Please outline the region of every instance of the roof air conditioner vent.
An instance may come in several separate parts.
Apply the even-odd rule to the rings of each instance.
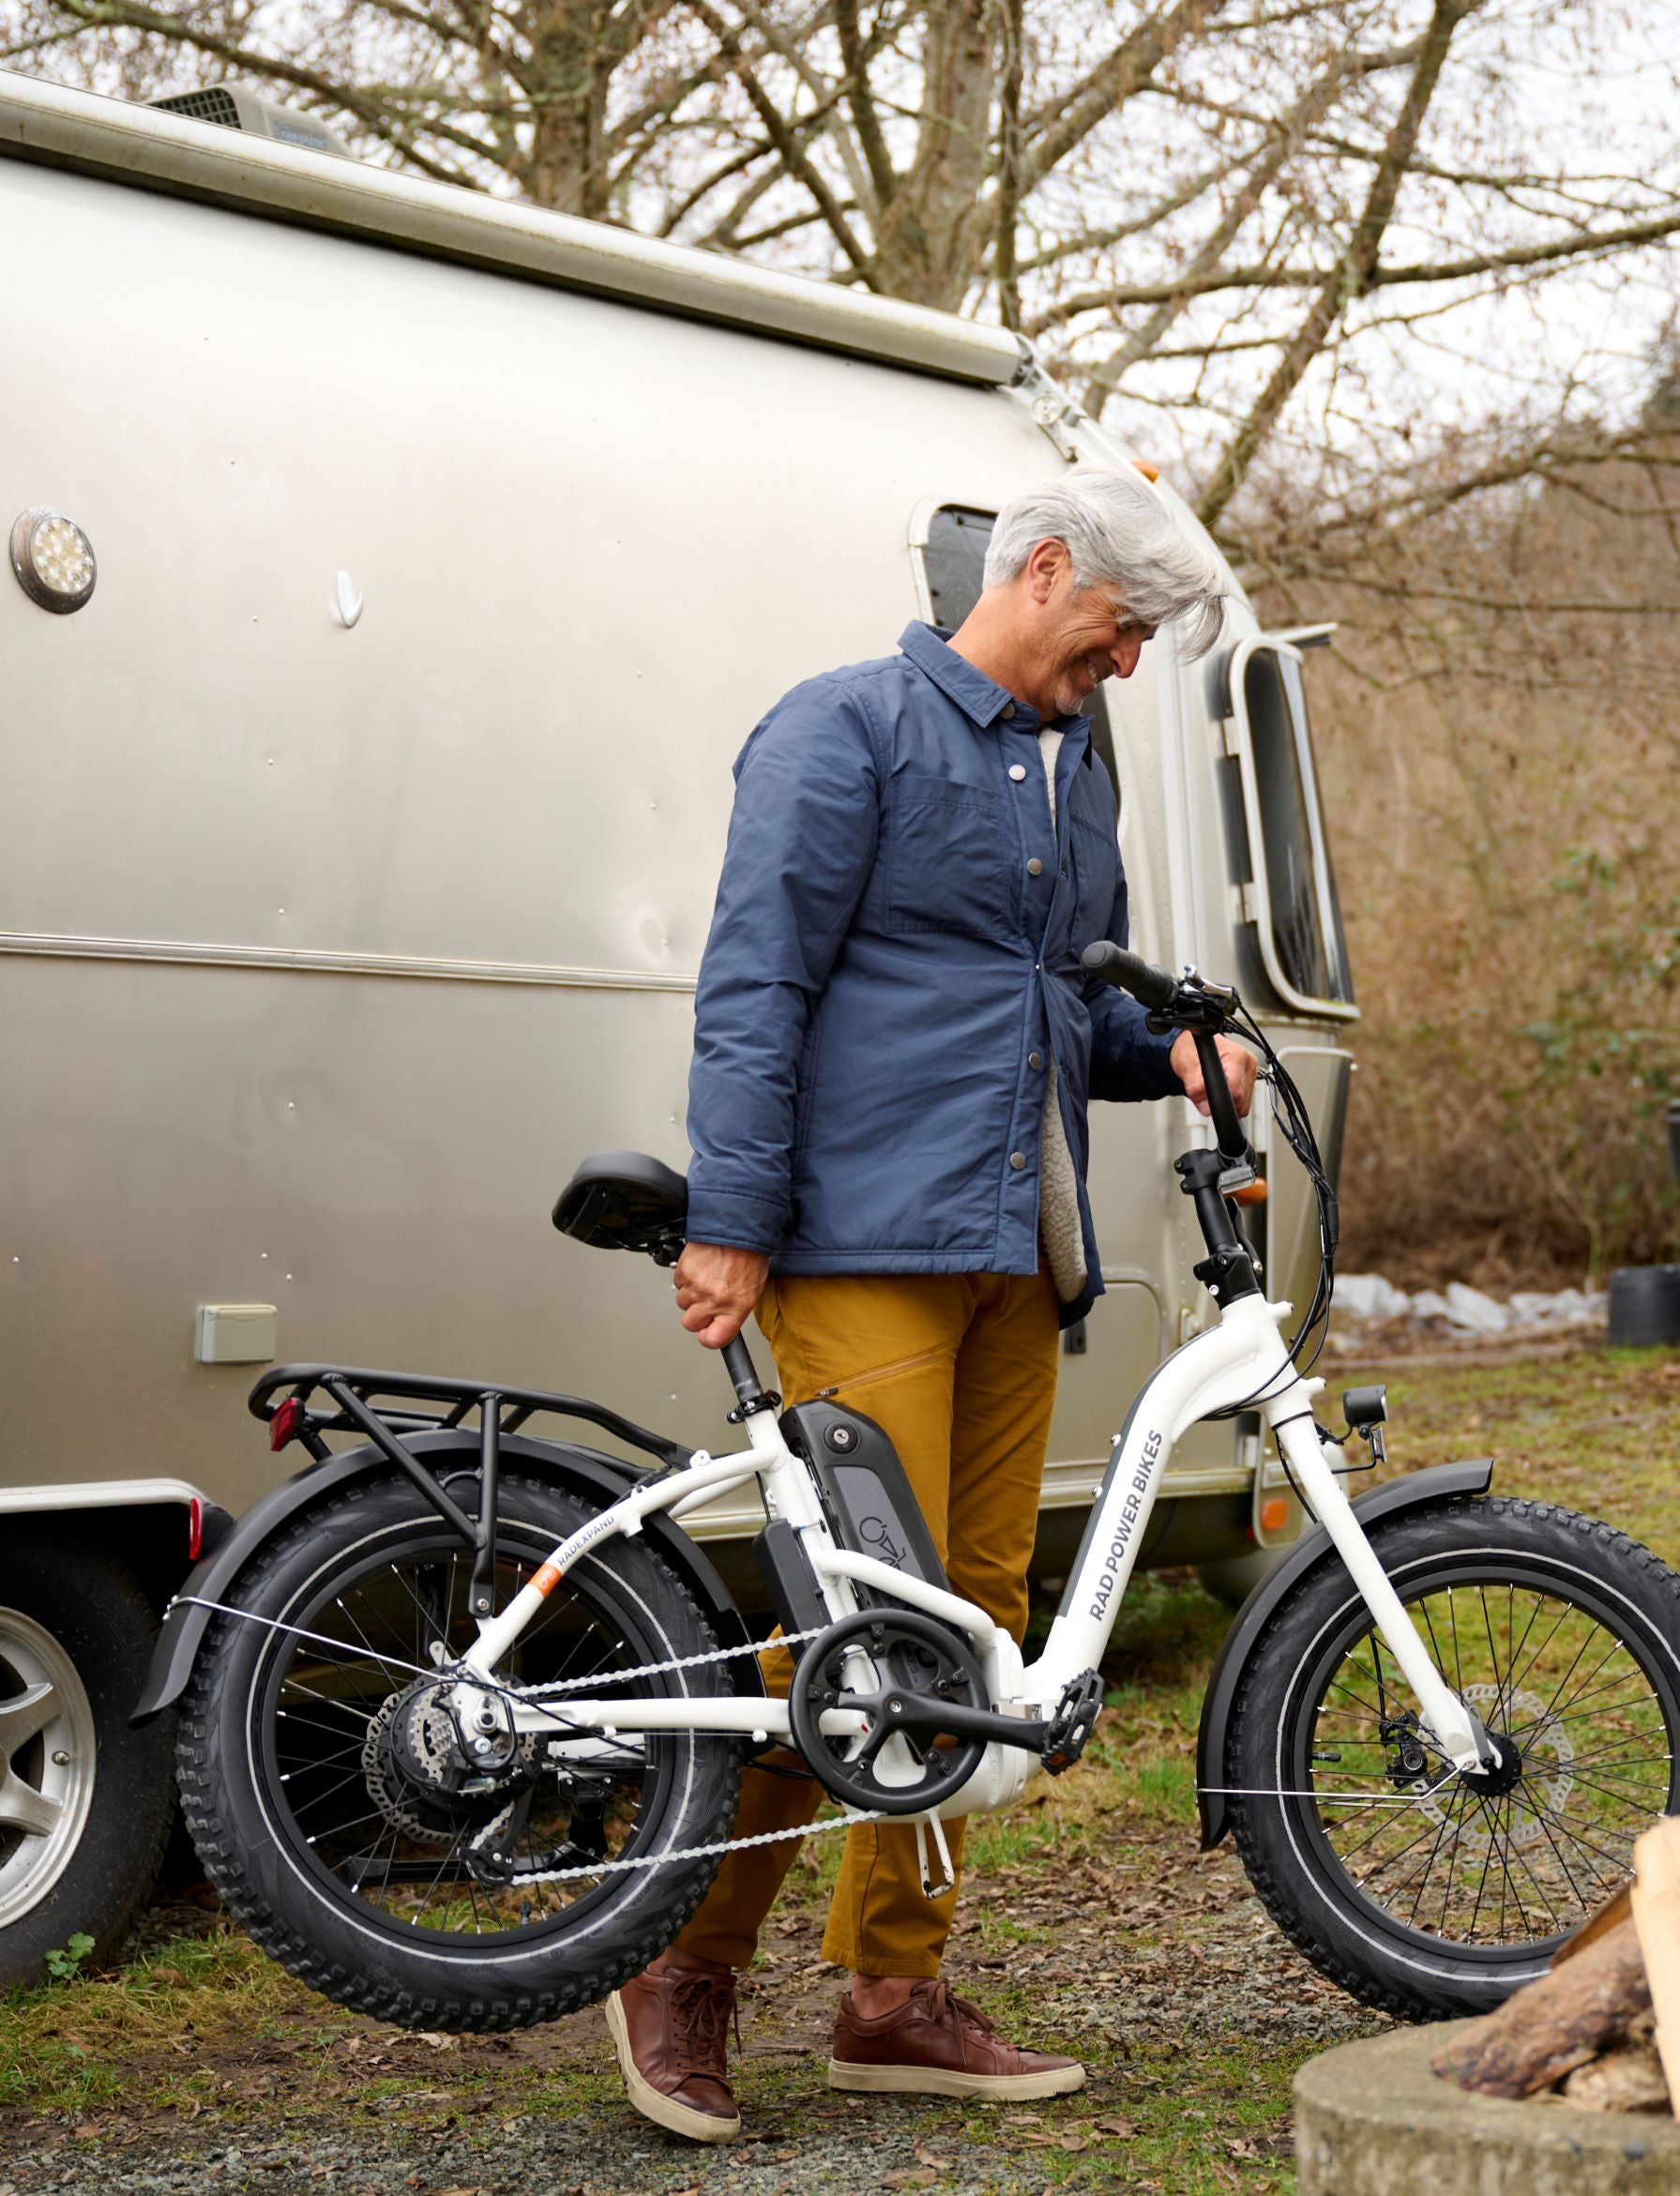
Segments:
[[[156,109],[343,158],[356,157],[337,132],[316,119],[264,98],[242,86],[224,84],[160,98],[145,102]]]

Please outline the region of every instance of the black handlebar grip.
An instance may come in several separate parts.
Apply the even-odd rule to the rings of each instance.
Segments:
[[[1085,971],[1124,990],[1147,1007],[1164,1009],[1172,1004],[1178,987],[1170,974],[1108,941],[1098,941],[1086,947],[1082,957]]]

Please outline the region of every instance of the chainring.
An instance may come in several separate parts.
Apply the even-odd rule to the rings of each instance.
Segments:
[[[907,1610],[877,1608],[838,1620],[808,1646],[798,1662],[789,1697],[791,1731],[800,1755],[826,1790],[851,1809],[901,1816],[929,1811],[966,1782],[985,1758],[985,1738],[940,1734],[937,1710],[945,1701],[985,1712],[991,1704],[980,1663],[961,1635],[931,1617]],[[852,1710],[865,1719],[865,1728],[856,1734],[825,1734],[820,1725],[825,1710]],[[901,1720],[909,1704],[917,1722],[913,1731]]]

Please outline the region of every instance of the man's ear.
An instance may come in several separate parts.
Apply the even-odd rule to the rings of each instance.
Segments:
[[[1031,600],[1041,606],[1047,602],[1054,591],[1068,562],[1068,553],[1066,544],[1057,538],[1049,538],[1035,544],[1029,554],[1024,568]]]

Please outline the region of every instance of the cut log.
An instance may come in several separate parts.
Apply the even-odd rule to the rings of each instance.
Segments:
[[[1634,1846],[1636,1879],[1632,1895],[1632,1910],[1656,2015],[1656,2042],[1672,2100],[1680,2100],[1680,1819],[1672,1816],[1642,1836]]]
[[[1561,2085],[1562,2100],[1578,2109],[1617,2113],[1633,2112],[1669,2114],[1669,2092],[1651,2032],[1651,2016],[1637,2016],[1627,2035],[1593,2061],[1574,2070]]]
[[[1652,2003],[1636,1926],[1629,1918],[1564,1963],[1514,1994],[1506,2004],[1455,2035],[1431,2059],[1435,2071],[1481,2095],[1511,2098],[1525,2097],[1546,2088],[1588,2061]]]

